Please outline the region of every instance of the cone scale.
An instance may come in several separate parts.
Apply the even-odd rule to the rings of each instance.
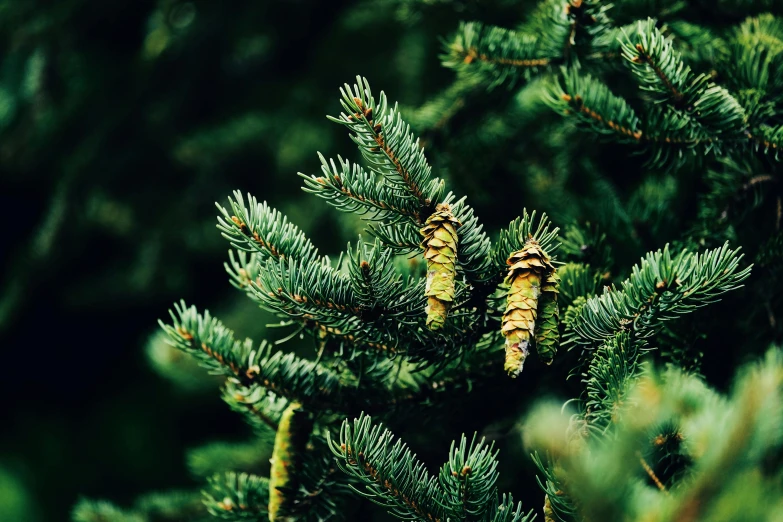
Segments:
[[[542,286],[539,304],[538,317],[535,332],[536,349],[540,359],[547,364],[551,364],[557,351],[559,340],[559,332],[558,328],[559,320],[559,309],[557,301],[558,292],[557,287],[559,280],[554,270],[546,277],[546,281]]]
[[[427,265],[427,274],[425,292],[427,297],[426,316],[426,326],[433,331],[443,328],[454,299],[458,240],[457,229],[461,224],[452,214],[450,206],[444,203],[437,205],[436,210],[427,220],[420,233],[425,237],[421,245],[424,251],[424,255]]]
[[[284,507],[292,491],[297,490],[297,472],[301,462],[301,455],[309,437],[312,426],[312,419],[309,413],[305,412],[298,403],[291,403],[282,414],[276,435],[271,459],[268,512],[270,522],[284,520]]]
[[[506,309],[502,321],[502,332],[505,338],[505,359],[504,368],[510,377],[515,378],[521,373],[524,363],[530,352],[531,342],[538,337],[543,341],[539,353],[545,362],[551,362],[556,347],[552,343],[552,333],[557,331],[556,290],[557,281],[554,266],[535,240],[531,238],[525,244],[522,249],[511,254],[507,261],[509,268],[505,282],[508,286]],[[537,329],[537,319],[541,325]]]

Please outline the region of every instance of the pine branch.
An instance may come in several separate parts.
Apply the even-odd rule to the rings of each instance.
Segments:
[[[466,75],[489,78],[490,88],[505,83],[512,85],[521,79],[528,81],[534,73],[549,66],[558,55],[543,52],[539,43],[544,34],[536,36],[523,34],[497,27],[486,27],[477,22],[461,23],[457,33],[445,50],[448,54],[442,56],[443,65]]]
[[[257,521],[267,516],[267,505],[269,501],[269,483],[267,478],[244,473],[227,472],[222,474],[217,474],[209,479],[209,489],[204,491],[204,503],[210,514],[219,519],[235,522],[242,521]]]
[[[444,492],[447,505],[447,516],[454,520],[484,520],[487,513],[492,506],[496,504],[497,495],[496,484],[498,478],[497,465],[497,453],[494,449],[492,444],[487,444],[484,439],[477,441],[475,435],[468,448],[466,439],[463,435],[457,448],[453,442],[449,454],[449,460],[441,469],[439,475],[440,485]]]
[[[692,116],[693,120],[709,129],[710,134],[724,139],[741,136],[746,124],[746,116],[741,106],[729,92],[709,81],[709,77],[705,75],[695,75],[683,61],[681,55],[673,49],[672,43],[655,26],[655,20],[649,19],[645,22],[640,22],[636,34],[632,37],[627,37],[622,47],[624,55],[642,90],[649,92],[657,103],[670,103],[675,110],[682,111]]]
[[[402,119],[396,106],[389,108],[385,94],[381,92],[378,102],[373,97],[367,80],[357,76],[357,82],[352,88],[347,84],[340,90],[342,97],[341,103],[345,112],[338,117],[327,117],[332,121],[347,126],[352,133],[352,138],[369,164],[370,168],[383,178],[384,182],[401,197],[414,200],[419,207],[420,223],[427,217],[426,215],[441,198],[444,184],[441,180],[431,177],[431,169],[418,142],[408,126]]]
[[[439,488],[436,478],[431,476],[423,465],[401,440],[394,441],[393,435],[381,425],[372,425],[372,419],[366,416],[362,416],[352,422],[344,421],[340,431],[339,440],[334,441],[328,436],[330,448],[338,460],[339,467],[348,475],[358,478],[364,485],[364,491],[356,490],[374,502],[388,509],[391,514],[404,520],[420,520],[430,522],[445,522],[443,493]]]
[[[586,74],[582,75],[564,70],[562,81],[555,81],[545,99],[546,103],[557,112],[567,115],[573,115],[577,120],[586,125],[599,134],[612,135],[622,143],[637,143],[641,141],[642,137],[641,123],[631,107],[621,98],[612,94],[607,86]]]
[[[584,419],[587,423],[587,427],[594,433],[603,433],[610,428],[620,409],[624,407],[628,390],[640,376],[639,358],[645,347],[645,342],[632,340],[628,332],[619,332],[600,346],[591,357],[587,370],[583,375],[583,383],[585,384]]]
[[[269,207],[265,202],[259,203],[254,196],[248,195],[247,207],[240,191],[235,191],[233,199],[229,198],[230,211],[216,204],[221,214],[218,218],[218,228],[226,239],[237,249],[257,253],[261,262],[270,259],[296,259],[306,263],[323,262],[314,246],[296,226],[288,222],[287,218],[276,210]]]
[[[601,295],[588,300],[572,323],[570,341],[587,347],[602,343],[621,331],[631,331],[635,339],[644,339],[662,328],[661,321],[669,320],[716,301],[722,294],[739,287],[750,274],[750,266],[739,270],[739,263],[742,258],[738,250],[731,250],[726,243],[723,247],[706,251],[701,254],[684,251],[672,259],[667,245],[663,250],[648,254],[639,264],[634,266],[630,278],[622,283],[619,288],[609,288]]]
[[[342,211],[367,216],[367,219],[388,223],[411,222],[418,225],[421,221],[420,209],[414,201],[395,192],[389,185],[369,174],[357,164],[352,164],[338,156],[339,169],[333,160],[328,161],[319,153],[323,176],[298,174],[306,180],[304,190],[324,199],[330,204]]]
[[[203,315],[198,313],[195,307],[186,307],[185,302],[175,305],[175,312],[171,312],[172,325],[160,323],[174,345],[196,357],[209,369],[215,373],[222,374],[246,387],[256,384],[280,396],[309,405],[334,408],[341,403],[342,388],[339,377],[314,362],[298,358],[292,353],[272,352],[272,347],[265,343],[255,349],[249,339],[242,343],[236,340],[233,333],[207,311]]]

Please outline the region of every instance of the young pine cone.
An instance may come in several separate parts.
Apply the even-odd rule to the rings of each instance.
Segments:
[[[309,412],[304,411],[298,403],[291,402],[281,416],[273,447],[270,472],[268,512],[270,522],[274,522],[282,519],[282,515],[290,503],[290,492],[298,490],[298,472],[300,471],[302,455],[312,430],[313,422],[312,417]]]
[[[538,317],[535,330],[536,349],[540,359],[547,364],[551,364],[556,353],[559,342],[559,309],[557,301],[557,296],[558,292],[557,287],[559,280],[554,269],[547,275],[541,288],[541,294],[538,306]]]
[[[502,332],[506,339],[505,346],[505,369],[510,376],[515,378],[521,373],[525,359],[529,354],[529,345],[535,335],[539,304],[543,289],[552,296],[556,291],[557,276],[553,277],[554,268],[548,257],[541,249],[535,240],[529,239],[521,250],[513,253],[507,261],[509,271],[505,281],[509,286],[506,310],[503,316]],[[546,311],[550,318],[547,324],[551,323],[552,310],[550,304]],[[550,337],[551,331],[547,328],[546,342]]]
[[[452,215],[450,206],[444,203],[437,205],[436,210],[427,220],[421,231],[424,239],[421,245],[424,250],[424,257],[427,263],[426,295],[428,299],[426,310],[427,317],[426,321],[427,327],[434,331],[442,328],[454,299],[458,240],[457,229],[461,223]]]

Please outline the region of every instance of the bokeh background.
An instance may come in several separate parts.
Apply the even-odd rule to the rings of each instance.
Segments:
[[[462,19],[511,27],[529,15],[535,0],[234,0],[227,2],[196,0],[0,0],[0,349],[0,521],[65,521],[79,497],[106,498],[125,506],[146,491],[199,487],[189,470],[185,450],[216,440],[246,440],[250,430],[220,401],[216,382],[170,371],[184,366],[156,335],[158,321],[179,298],[213,312],[242,337],[281,337],[264,326],[273,321],[230,286],[223,268],[228,246],[216,229],[216,208],[235,188],[269,202],[302,228],[323,252],[335,255],[362,230],[361,222],[302,192],[298,172],[313,174],[320,170],[317,154],[359,158],[345,130],[324,117],[340,112],[338,87],[360,74],[397,102],[423,141],[434,170],[458,196],[466,195],[488,231],[496,231],[529,207],[548,212],[558,226],[587,221],[611,232],[612,266],[628,268],[641,254],[681,235],[683,223],[694,217],[703,169],[696,163],[673,174],[644,168],[644,159],[615,144],[597,146],[594,135],[579,133],[541,103],[535,87],[490,91],[454,84],[454,73],[440,65],[441,39],[453,33]],[[527,370],[523,384],[459,398],[447,420],[423,416],[419,424],[394,427],[432,467],[444,460],[450,440],[475,430],[500,442],[501,487],[537,509],[541,500],[532,463],[521,448],[514,422],[539,395],[553,391],[559,400],[578,395],[578,380],[563,381],[572,365],[556,363],[550,373]],[[736,348],[749,340],[738,332],[761,331],[767,315],[739,324],[731,301],[709,307],[711,318],[725,318],[719,339],[702,340],[698,312],[684,327],[704,355],[704,371],[722,388],[741,359],[756,356],[769,340],[760,339],[756,352]],[[692,20],[709,19],[714,12],[694,2]],[[738,292],[735,303],[749,297]]]
[[[3,413],[0,422],[0,520],[66,520],[79,495],[127,503],[146,490],[193,486],[182,450],[216,438],[237,439],[247,433],[242,421],[222,404],[214,386],[184,391],[156,373],[146,350],[169,306],[181,298],[213,311],[241,334],[259,336],[268,320],[230,287],[222,266],[228,247],[215,228],[215,200],[223,201],[235,189],[250,192],[285,212],[325,251],[334,254],[357,235],[340,214],[301,191],[297,172],[316,173],[319,163],[316,154],[356,156],[345,130],[327,121],[325,115],[339,112],[338,87],[361,73],[392,98],[415,107],[451,80],[453,74],[439,66],[440,37],[452,32],[461,18],[479,15],[475,4],[440,2],[408,6],[405,2],[290,0],[176,1],[13,0],[0,2],[0,213],[4,225],[0,250],[0,392]],[[488,22],[522,10],[500,2]]]

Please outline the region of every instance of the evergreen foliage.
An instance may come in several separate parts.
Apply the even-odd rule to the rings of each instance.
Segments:
[[[702,380],[694,335],[714,336],[731,327],[758,335],[747,343],[754,348],[781,339],[774,313],[782,304],[772,285],[780,281],[780,195],[776,186],[781,135],[783,29],[774,14],[763,14],[716,29],[688,22],[686,5],[667,2],[620,2],[616,7],[585,0],[545,0],[514,30],[467,21],[447,45],[444,64],[457,72],[457,82],[411,117],[426,138],[420,139],[382,92],[376,99],[364,77],[340,90],[343,113],[329,119],[347,128],[364,165],[320,155],[321,173],[302,176],[305,190],[342,211],[363,217],[372,242],[360,238],[335,260],[320,254],[311,240],[280,212],[239,191],[219,210],[218,228],[231,247],[226,268],[232,284],[289,329],[275,342],[243,341],[208,312],[178,303],[162,327],[172,344],[224,379],[223,399],[255,428],[257,443],[202,452],[197,474],[208,477],[201,514],[228,520],[351,520],[353,500],[363,495],[400,520],[524,522],[536,513],[502,492],[498,450],[479,434],[457,438],[437,475],[385,426],[411,413],[416,420],[475,385],[505,378],[502,369],[520,381],[565,367],[581,384],[566,408],[542,402],[529,415],[522,430],[539,473],[544,520],[774,520],[779,510],[783,364],[779,349],[770,348],[765,359],[742,370],[729,397],[723,397]],[[525,124],[516,120],[531,99],[626,150],[643,153],[646,179],[626,198],[589,152],[573,152],[590,184],[607,193],[592,208],[601,225],[562,219],[563,233],[544,215],[514,207],[518,219],[491,235],[466,200],[447,190],[445,177],[436,177],[423,145],[438,138],[467,107],[481,107],[484,87],[493,101],[501,84],[516,89],[513,112],[500,119],[504,130]],[[703,189],[688,222],[663,241],[679,173],[703,172]],[[141,508],[126,513],[109,504],[83,502],[74,510],[74,520],[153,520]],[[566,207],[570,170],[558,165],[545,177],[528,179],[536,194],[552,194],[555,206]],[[273,457],[269,477],[240,469],[245,453],[261,446]],[[630,270],[613,247],[625,241],[633,247],[654,244]],[[570,123],[557,122],[546,144],[570,151]],[[282,350],[281,345],[299,335],[312,339],[312,355]],[[770,324],[756,318],[758,299],[764,300]],[[523,367],[530,346],[536,347],[541,361]],[[740,13],[744,2],[726,3],[715,9]],[[776,201],[777,221],[769,221],[769,199]],[[208,463],[227,460],[236,457],[232,470]],[[562,208],[560,217],[574,218],[579,212]]]
[[[682,403],[681,393],[696,393],[706,409],[716,407],[705,386],[673,369],[658,379],[640,360],[655,347],[649,342],[668,322],[709,304],[741,286],[751,273],[738,249],[724,246],[699,252],[662,250],[648,253],[621,284],[598,287],[603,276],[589,265],[574,260],[562,266],[562,280],[556,273],[554,253],[559,245],[572,260],[585,253],[583,243],[604,241],[601,234],[570,228],[562,241],[546,216],[525,211],[491,243],[466,201],[444,191],[444,182],[432,177],[425,157],[396,109],[390,110],[384,94],[377,104],[365,79],[358,77],[356,85],[342,89],[344,114],[331,120],[347,125],[372,175],[339,159],[342,170],[361,182],[347,186],[331,161],[322,160],[324,176],[304,176],[305,190],[320,195],[340,209],[363,214],[377,240],[352,246],[335,262],[319,253],[311,241],[279,212],[237,192],[226,207],[219,206],[218,228],[232,247],[226,267],[233,285],[297,333],[313,337],[316,358],[305,358],[277,347],[292,334],[273,343],[241,341],[215,317],[182,303],[175,305],[170,322],[160,322],[172,345],[198,359],[209,372],[225,377],[224,398],[231,408],[244,414],[257,432],[259,444],[272,445],[270,477],[209,465],[209,461],[237,458],[259,446],[221,447],[191,457],[203,476],[211,472],[204,495],[204,512],[225,520],[318,520],[348,517],[348,500],[357,491],[401,519],[429,521],[470,520],[529,522],[534,514],[498,491],[497,451],[484,439],[461,437],[438,475],[432,475],[409,447],[372,418],[392,419],[406,408],[425,409],[437,388],[466,386],[479,375],[493,375],[503,364],[502,337],[506,337],[506,369],[512,340],[522,357],[509,374],[520,375],[528,344],[536,345],[543,362],[551,364],[562,327],[566,346],[580,347],[584,392],[577,411],[559,436],[544,436],[547,458],[535,457],[543,475],[547,514],[564,519],[603,519],[610,509],[632,509],[619,501],[638,495],[642,504],[649,500],[628,476],[612,472],[644,431],[666,425],[660,436],[680,437],[678,412],[665,405]],[[660,414],[634,413],[639,419],[628,429],[623,407],[653,399]],[[686,455],[675,448],[660,459],[678,458],[670,481],[680,480],[697,455]],[[622,443],[601,447],[604,456],[577,460],[578,450],[609,437]],[[398,255],[426,257],[428,274],[423,275],[393,261]],[[703,492],[697,482],[688,484],[692,495],[709,495],[718,501],[734,493],[730,484]],[[102,516],[107,505],[82,503],[73,514],[76,520]],[[776,352],[772,352],[764,374],[774,389]],[[721,424],[699,425],[699,437],[716,437]],[[754,465],[741,456],[744,448],[717,460]],[[562,288],[567,308],[560,326],[556,297]],[[657,484],[660,479],[644,457],[635,457]],[[549,422],[535,419],[528,435],[534,437]],[[595,485],[586,481],[603,465],[607,470]],[[778,442],[774,436],[758,441],[767,452]],[[600,265],[610,261],[600,248],[592,258]],[[572,493],[570,473],[586,489]],[[599,503],[594,497],[603,487],[613,492]],[[660,513],[690,508],[674,503]],[[419,226],[425,238],[420,247],[415,239]],[[698,407],[687,412],[698,417]]]

